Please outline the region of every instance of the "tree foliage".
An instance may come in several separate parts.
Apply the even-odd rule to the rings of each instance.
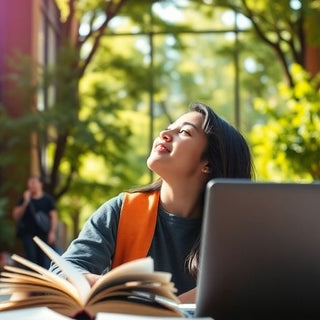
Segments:
[[[212,8],[219,7],[230,9],[246,17],[251,23],[252,29],[262,42],[268,45],[273,50],[281,64],[286,79],[290,86],[294,85],[293,77],[290,71],[291,64],[296,63],[306,68],[306,45],[319,46],[320,44],[319,28],[317,26],[320,17],[319,0],[302,0],[292,1],[288,0],[274,1],[262,0],[258,1],[254,0],[214,0],[212,1],[202,1]]]
[[[116,154],[125,148],[126,142],[125,138],[130,133],[128,128],[117,121],[117,106],[113,104],[99,106],[99,110],[91,111],[90,116],[85,119],[80,116],[82,107],[79,89],[79,83],[98,48],[102,36],[111,20],[117,15],[126,1],[77,1],[73,0],[67,1],[60,0],[58,3],[65,14],[60,26],[60,44],[55,65],[42,70],[35,62],[25,62],[26,57],[12,59],[16,66],[10,76],[15,83],[15,87],[24,91],[29,99],[21,99],[25,102],[24,115],[20,119],[12,118],[2,110],[1,119],[3,123],[2,137],[7,141],[7,147],[11,152],[13,146],[17,151],[22,143],[24,145],[31,133],[36,133],[40,140],[38,153],[41,173],[46,179],[46,190],[58,199],[67,192],[75,175],[77,174],[83,155],[91,152],[99,154],[108,153],[108,160],[115,162],[120,159]],[[41,112],[34,112],[33,101],[35,95],[40,86],[47,92],[53,91],[55,96],[54,104]],[[91,15],[88,33],[84,36],[79,33],[78,25],[86,15]],[[43,157],[43,149],[46,145],[50,147],[49,160]],[[97,17],[103,17],[103,21],[99,26],[95,24]],[[35,85],[34,75],[44,81]],[[6,162],[19,158],[8,155]],[[101,113],[110,115],[103,119]],[[108,145],[117,145],[117,150]],[[28,69],[28,74],[23,73],[24,69]],[[87,47],[83,55],[83,46]]]
[[[279,83],[279,90],[282,100],[281,104],[274,105],[271,101],[267,101],[262,99],[257,99],[255,106],[258,110],[266,116],[266,122],[262,124],[256,124],[253,129],[251,137],[257,170],[261,179],[270,179],[287,180],[291,179],[300,180],[320,180],[320,160],[319,156],[320,144],[320,94],[319,90],[320,80],[319,76],[311,80],[311,75],[306,72],[301,66],[294,64],[290,71],[293,77],[294,86],[291,87],[283,83]]]
[[[318,137],[319,127],[319,75],[309,74],[305,71],[310,67],[310,62],[306,61],[309,48],[316,48],[320,46],[320,32],[317,26],[320,17],[319,0],[300,0],[295,1],[285,0],[273,2],[269,1],[241,0],[214,0],[212,1],[202,1],[214,12],[218,6],[231,10],[247,18],[250,22],[249,30],[253,31],[258,40],[251,43],[261,43],[257,48],[263,43],[273,51],[276,59],[281,65],[285,83],[281,82],[276,90],[268,96],[255,99],[255,107],[257,114],[255,118],[256,124],[253,128],[251,135],[258,177],[271,180],[277,179],[282,180],[302,179],[313,180],[319,180],[319,162],[318,155],[320,148],[320,141]],[[256,53],[253,58],[257,61]],[[275,64],[271,57],[272,65]],[[267,71],[264,66],[263,72]],[[270,62],[265,62],[265,66]]]
[[[110,22],[120,11],[127,0],[116,1],[66,1],[62,0],[58,2],[64,13],[60,26],[58,51],[55,63],[44,68],[28,58],[20,55],[12,59],[12,73],[8,76],[15,85],[15,94],[25,94],[25,98],[20,99],[24,102],[23,116],[18,118],[12,117],[2,109],[0,114],[2,147],[3,155],[1,159],[1,166],[5,168],[9,164],[23,171],[27,167],[24,161],[30,142],[30,136],[37,134],[38,143],[32,146],[38,146],[38,158],[41,174],[45,179],[45,190],[54,196],[57,201],[69,191],[71,198],[76,194],[82,194],[78,200],[90,198],[90,190],[95,190],[96,195],[113,187],[114,182],[103,173],[104,179],[96,181],[90,177],[80,176],[85,157],[92,155],[102,158],[109,167],[115,165],[125,164],[126,160],[123,155],[127,149],[128,141],[131,131],[128,125],[120,119],[121,105],[117,104],[116,98],[106,101],[105,97],[111,93],[105,87],[98,83],[94,83],[92,87],[92,99],[97,99],[97,105],[84,104],[80,91],[80,83],[97,51],[104,33]],[[45,109],[35,112],[34,99],[38,92],[44,92],[48,95],[54,95],[54,98]],[[13,174],[12,178],[5,186],[1,186],[4,193],[13,188],[19,189]],[[79,25],[90,16],[86,35],[81,33]],[[81,209],[75,205],[76,215],[80,215]]]

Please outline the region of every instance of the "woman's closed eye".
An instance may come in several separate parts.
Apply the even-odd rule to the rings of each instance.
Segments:
[[[189,135],[187,136],[191,136],[190,132],[188,130],[184,129],[180,129],[179,132],[179,133]]]

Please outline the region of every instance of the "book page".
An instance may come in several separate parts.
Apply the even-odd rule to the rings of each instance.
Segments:
[[[106,275],[107,276],[111,279],[113,278],[117,278],[128,273],[137,273],[135,274],[152,273],[154,270],[154,266],[153,259],[150,257],[144,257],[146,258],[142,258],[127,262],[109,271]]]
[[[185,319],[182,317],[176,317],[148,316],[124,314],[110,313],[98,313],[95,319],[98,320],[170,320]]]
[[[37,244],[48,256],[51,260],[57,264],[67,277],[68,281],[70,281],[76,289],[79,295],[80,299],[82,305],[84,305],[90,292],[91,288],[88,282],[84,276],[75,268],[74,268],[72,264],[65,260],[55,251],[38,237],[33,238]]]
[[[64,279],[56,275],[42,267],[30,261],[15,254],[10,258],[15,261],[44,276],[47,280],[49,282],[55,283],[55,285],[59,287],[64,291],[66,292],[75,299],[76,299],[80,302],[78,293],[76,289],[71,283]],[[5,282],[6,278],[2,278],[0,282]],[[16,276],[14,272],[11,276],[12,277]],[[21,269],[21,273],[23,273],[23,269],[19,268],[17,269]],[[35,276],[33,279],[37,280],[36,279]]]
[[[2,312],[18,310],[22,309],[27,311],[32,308],[37,308],[46,307],[58,313],[71,317],[78,312],[83,309],[76,303],[74,301],[62,296],[52,296],[44,294],[44,295],[33,296],[19,297],[19,301],[10,301],[12,300],[4,301],[0,301],[0,318],[2,320],[1,316]],[[46,320],[45,318],[41,320]],[[16,320],[15,318],[11,320]]]
[[[129,272],[128,274],[123,274],[118,277],[109,277],[108,274],[101,278],[99,280],[92,288],[91,294],[89,295],[88,300],[89,300],[98,293],[112,287],[119,285],[131,283],[131,287],[138,286],[140,282],[155,284],[160,288],[166,286],[168,294],[170,292],[174,293],[176,291],[173,284],[167,280],[172,276],[169,277],[165,274],[157,272],[141,274],[142,273],[133,273]]]
[[[133,297],[129,300],[126,298],[122,299],[120,298],[109,299],[95,304],[87,307],[88,313],[94,314],[106,312],[111,313],[121,313],[131,315],[143,315],[154,316],[177,317],[183,317],[183,314],[177,309],[170,309],[166,307],[160,305],[156,303],[149,302],[143,299],[140,299]]]
[[[72,318],[70,318],[62,315],[45,307],[40,307],[38,308],[32,308],[7,311],[0,312],[0,319],[3,320],[68,320]]]
[[[122,284],[116,285],[105,289],[98,292],[92,296],[87,305],[92,305],[100,301],[110,298],[122,296],[143,296],[147,299],[155,301],[156,297],[167,298],[170,302],[176,306],[178,306],[179,300],[172,292],[172,285],[168,284],[163,285],[163,284],[155,282],[129,282]]]
[[[170,320],[185,319],[185,317],[173,317],[153,316],[133,315],[128,314],[114,313],[98,313],[95,319],[96,320]],[[192,319],[195,320],[213,320],[213,318],[207,317],[202,317],[200,318],[196,317]]]
[[[9,265],[5,265],[4,268],[4,270],[7,270],[11,272],[12,273],[23,275],[26,275],[30,277],[35,278],[42,280],[48,281],[47,277],[46,277],[41,274],[31,271],[17,267],[16,267]],[[1,274],[3,274],[2,272]]]
[[[124,283],[129,281],[149,279],[156,282],[168,283],[171,279],[171,274],[166,272],[154,272],[154,265],[152,257],[147,257],[125,263],[110,271],[104,275],[96,282],[92,288],[92,292],[99,291],[99,288],[105,287],[109,287],[113,285]]]

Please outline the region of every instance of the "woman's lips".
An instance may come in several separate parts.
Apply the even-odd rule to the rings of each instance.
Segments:
[[[167,152],[169,153],[170,151],[164,143],[160,143],[156,144],[154,149],[159,152]]]

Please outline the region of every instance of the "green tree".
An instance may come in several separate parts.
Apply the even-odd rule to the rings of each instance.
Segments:
[[[320,70],[315,70],[314,65],[319,65],[319,61],[311,61],[309,52],[320,47],[319,27],[317,29],[320,13],[318,0],[305,0],[295,1],[285,0],[276,2],[248,0],[215,0],[210,2],[206,1],[201,2],[207,5],[209,15],[219,8],[229,9],[247,18],[251,22],[246,31],[252,31],[251,37],[255,36],[258,40],[252,41],[245,34],[246,38],[258,48],[257,43],[264,44],[273,51],[274,58],[271,57],[272,65],[276,67],[275,60],[281,67],[285,83],[281,82],[277,89],[273,92],[269,89],[270,95],[256,99],[252,96],[252,101],[256,100],[255,105],[256,112],[255,119],[256,124],[253,129],[251,136],[258,178],[272,180],[285,180],[298,179],[315,180],[319,179],[319,161],[317,157],[320,142],[317,134],[319,130],[319,85],[317,73]],[[262,69],[266,77],[266,65],[271,65],[268,61]],[[252,58],[257,62],[257,55],[253,53]],[[250,80],[249,87],[254,87]],[[303,71],[310,70],[310,74]]]
[[[102,36],[111,20],[116,16],[127,1],[57,1],[64,13],[60,28],[60,45],[55,65],[44,69],[26,57],[18,55],[12,59],[14,71],[8,76],[15,84],[15,94],[21,94],[24,107],[24,115],[19,118],[10,117],[2,108],[0,113],[2,150],[1,165],[5,169],[8,165],[18,168],[13,174],[12,179],[1,186],[3,193],[18,187],[14,178],[14,173],[18,175],[19,168],[26,168],[23,155],[26,151],[26,146],[30,145],[30,136],[38,136],[38,141],[37,145],[41,175],[46,176],[45,189],[58,200],[70,190],[72,185],[71,194],[88,190],[93,190],[111,188],[113,184],[108,182],[100,183],[90,179],[84,180],[79,173],[84,159],[87,155],[94,154],[103,158],[109,166],[125,162],[123,155],[127,145],[127,139],[131,133],[129,127],[118,118],[121,108],[114,99],[111,103],[103,101],[103,96],[108,94],[98,83],[94,84],[92,99],[96,99],[101,103],[92,107],[83,105],[80,95],[80,82],[99,47]],[[34,98],[39,89],[55,95],[54,103],[41,112],[34,112]],[[82,35],[78,26],[88,20],[87,27],[87,33]],[[74,180],[78,181],[72,186]],[[87,198],[91,197],[89,191]]]
[[[294,85],[293,77],[290,71],[290,67],[292,63],[296,63],[306,68],[307,60],[307,50],[309,46],[320,46],[319,28],[317,26],[320,17],[319,0],[299,0],[295,1],[285,0],[277,1],[257,0],[214,0],[212,1],[200,1],[215,10],[216,7],[221,7],[232,10],[246,17],[251,23],[251,28],[261,41],[272,49],[281,65],[286,80],[290,86]]]
[[[108,160],[112,163],[120,160],[113,146],[117,146],[116,150],[121,152],[121,148],[125,148],[125,142],[124,138],[128,133],[128,128],[121,126],[117,120],[116,105],[101,103],[98,109],[91,110],[84,118],[81,113],[81,102],[79,88],[79,83],[99,47],[102,36],[111,20],[116,16],[127,1],[72,1],[58,1],[62,9],[66,8],[66,19],[61,22],[61,45],[53,75],[56,92],[56,98],[55,105],[47,110],[49,123],[53,133],[52,163],[49,177],[48,190],[58,198],[68,190],[73,177],[77,173],[82,157],[87,153],[91,152],[101,155],[108,153]],[[89,16],[87,33],[82,35],[79,28],[74,31],[75,27],[82,23]],[[96,85],[94,94],[97,99],[103,94],[100,87]],[[67,159],[67,168],[61,170],[61,166]],[[59,178],[62,170],[64,173],[64,179]],[[102,22],[97,26],[97,18]],[[44,163],[41,167],[44,173],[45,168]],[[110,116],[102,118],[103,113]],[[86,50],[82,49],[86,45]]]
[[[251,139],[256,160],[256,165],[259,179],[293,180],[320,180],[320,161],[319,157],[320,145],[320,94],[319,90],[320,80],[319,76],[312,79],[310,74],[306,73],[301,66],[294,64],[290,70],[294,86],[291,87],[283,83],[279,83],[279,92],[283,103],[277,104],[261,99],[257,99],[255,106],[257,110],[266,116],[266,123],[262,124],[256,124],[253,129],[251,135]]]
[[[55,66],[50,66],[51,70],[41,70],[36,63],[28,61],[21,61],[21,56],[15,58],[13,62],[18,66],[10,76],[20,94],[22,90],[25,97],[24,102],[24,116],[19,119],[11,118],[2,111],[1,119],[3,124],[2,137],[6,143],[8,152],[22,150],[21,145],[25,145],[31,133],[36,133],[40,140],[38,153],[41,173],[47,177],[45,189],[58,199],[67,192],[74,177],[77,173],[83,155],[90,151],[99,154],[103,151],[109,153],[109,160],[116,161],[116,152],[106,146],[110,143],[118,146],[118,151],[126,147],[124,138],[128,133],[128,128],[119,124],[115,110],[119,106],[111,105],[101,105],[98,112],[92,112],[85,120],[81,115],[81,102],[79,90],[79,83],[99,46],[101,38],[111,20],[116,16],[127,1],[67,1],[61,0],[57,2],[65,13],[64,18],[61,22],[60,45]],[[55,103],[42,112],[33,112],[32,107],[34,97],[40,85],[34,82],[35,76],[43,80],[42,86],[46,90],[55,90]],[[84,36],[79,33],[78,26],[88,15],[90,16],[88,33]],[[21,160],[21,157],[7,154],[3,164]],[[49,149],[49,160],[44,161],[43,150],[47,145]],[[108,118],[102,119],[101,113],[110,114]],[[99,17],[102,21],[97,28],[96,21]],[[85,46],[85,50],[81,49]]]

